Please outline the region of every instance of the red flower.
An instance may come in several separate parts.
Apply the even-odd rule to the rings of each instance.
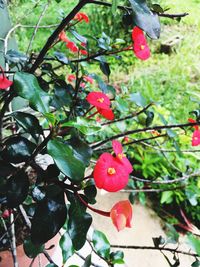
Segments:
[[[136,56],[137,57],[142,60],[147,60],[150,56],[150,50],[147,43],[145,36],[143,32],[140,28],[136,27],[134,27],[132,31],[132,41],[134,42],[133,45],[133,50]]]
[[[94,81],[91,77],[87,76],[85,76],[83,77],[85,81],[90,83],[91,84],[95,83],[94,82]]]
[[[58,39],[64,42],[69,42],[70,41],[67,37],[64,31],[61,31],[58,37],[60,38]]]
[[[96,185],[99,189],[103,189],[109,192],[114,192],[118,191],[122,189],[127,185],[129,176],[127,172],[111,154],[107,153],[103,153],[98,160],[95,166],[94,171],[94,180]]]
[[[87,55],[89,53],[85,50],[79,50],[79,52],[83,55]]]
[[[192,123],[196,123],[196,120],[195,120],[191,118],[190,119],[189,117],[188,122]],[[197,125],[192,126],[197,130],[199,129],[199,126]]]
[[[105,109],[97,108],[99,114],[100,114],[105,118],[109,120],[113,120],[114,118],[114,114],[112,110],[110,109]]]
[[[198,129],[197,129],[193,132],[192,141],[192,146],[196,146],[200,145],[200,130]]]
[[[112,218],[113,223],[117,229],[119,231],[125,228],[126,227],[130,228],[131,226],[132,212],[132,208],[130,202],[127,200],[123,201],[121,201],[115,204],[111,210],[110,214],[111,220]]]
[[[12,209],[8,209],[4,210],[4,211],[1,216],[3,216],[1,217],[5,219],[9,218],[12,213]]]
[[[71,74],[70,74],[67,79],[69,82],[72,82],[76,79],[75,75]]]
[[[125,143],[129,142],[129,137],[127,136],[124,137],[124,142],[127,142]]]
[[[76,14],[74,18],[74,20],[78,20],[79,22],[83,20],[87,23],[89,23],[89,19],[87,15],[84,13],[80,12]]]
[[[129,175],[133,170],[132,166],[131,164],[124,153],[123,152],[123,148],[120,142],[116,140],[113,140],[112,142],[112,146],[117,159],[122,165],[123,163],[123,165],[125,169],[128,173]]]
[[[92,92],[87,95],[86,100],[92,105],[98,108],[103,109],[109,110],[110,108],[110,100],[104,93],[100,92]]]
[[[66,47],[69,48],[70,51],[74,53],[78,52],[79,50],[75,43],[71,41],[67,41],[69,42],[66,42]]]
[[[13,83],[13,82],[7,79],[4,73],[4,71],[2,67],[0,65],[0,69],[2,73],[0,76],[0,89],[4,90],[5,89],[9,88]]]

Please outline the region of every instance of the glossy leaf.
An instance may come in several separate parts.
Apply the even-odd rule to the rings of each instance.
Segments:
[[[147,34],[150,38],[155,39],[159,38],[160,34],[160,25],[158,15],[152,12],[151,12],[146,3],[146,0],[129,0],[130,4],[131,3],[133,11],[133,20],[136,26],[137,26],[147,33]]]
[[[41,134],[43,133],[42,128],[39,123],[38,119],[34,116],[32,114],[21,112],[14,112],[12,115],[18,124],[18,125],[24,129],[24,131],[30,133],[35,139],[35,137],[37,134]]]
[[[93,244],[94,248],[98,255],[99,255],[104,258],[108,259],[109,258],[110,250],[110,244],[107,238],[104,233],[100,232],[101,231],[94,230],[93,236],[92,239]]]
[[[146,101],[144,97],[139,93],[141,92],[136,92],[138,93],[134,93],[130,95],[130,100],[134,102],[137,106],[145,107],[146,105]]]
[[[198,255],[199,257],[200,255],[200,242],[199,238],[196,237],[192,235],[188,235],[188,241],[190,242],[188,242],[191,247]]]
[[[31,237],[32,242],[37,245],[42,244],[43,244],[55,236],[63,225],[64,225],[67,215],[67,211],[63,192],[58,194],[51,197],[49,196],[47,197],[43,200],[39,202],[36,208],[36,210],[32,220]]]
[[[62,236],[59,243],[61,250],[62,250],[63,264],[66,263],[67,260],[74,254],[74,250],[72,242],[70,237],[68,233],[66,231]]]
[[[54,55],[58,61],[64,64],[68,65],[69,64],[69,60],[68,59],[65,55],[64,53],[59,52],[55,51],[57,52],[54,52]]]
[[[13,172],[15,171],[15,168],[9,163],[3,160],[0,160],[0,181],[8,176]]]
[[[85,167],[83,163],[83,162],[76,158],[76,157],[72,149],[69,145],[65,144],[61,141],[59,139],[55,139],[49,141],[47,146],[48,152],[53,158],[56,164],[60,170],[62,172],[67,176],[71,178],[74,181],[78,182],[82,180],[84,176]]]
[[[58,109],[64,106],[69,106],[71,104],[72,98],[70,93],[68,89],[68,86],[71,86],[69,85],[68,84],[67,88],[59,87],[55,87],[54,92],[54,96],[52,100],[51,104]]]
[[[49,112],[49,107],[50,97],[46,92],[41,89],[38,82],[36,77],[33,75],[28,73],[22,72],[17,72],[14,77],[14,88],[16,93],[23,98],[29,100],[31,106],[37,110],[43,113],[45,113]]]
[[[2,153],[2,155],[3,159],[8,161],[12,163],[20,163],[27,160],[32,154],[34,150],[36,147],[36,145],[28,140],[28,139],[18,136],[20,137],[12,137],[8,139],[4,142],[5,148]]]
[[[38,254],[42,253],[44,249],[44,245],[41,245],[37,246],[33,244],[30,238],[29,238],[25,240],[24,241],[23,246],[25,254],[30,258],[35,258]]]
[[[23,65],[28,59],[26,55],[16,50],[10,49],[12,50],[8,50],[8,52],[6,54],[5,58],[7,63],[10,65],[14,66],[18,64],[22,64]]]
[[[116,252],[112,252],[110,255],[111,261],[113,264],[123,264],[124,262],[123,257],[124,259],[124,253],[121,251],[114,251]]]
[[[29,188],[29,181],[27,176],[25,172],[22,170],[23,171],[18,171],[18,173],[7,180],[6,185],[7,192],[6,193],[7,201],[7,205],[12,208],[16,207],[22,203],[26,198],[28,194]]]
[[[91,260],[92,256],[91,258],[92,255],[91,254],[87,256],[85,260],[85,263],[81,266],[84,267],[90,267],[91,265]]]

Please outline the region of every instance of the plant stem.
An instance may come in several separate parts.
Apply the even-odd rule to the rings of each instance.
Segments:
[[[188,127],[196,125],[199,125],[199,122],[194,123],[178,124],[166,125],[156,126],[144,128],[140,129],[132,130],[119,134],[112,136],[98,143],[91,146],[92,149],[99,147],[108,142],[118,138],[126,136],[132,134],[143,132],[153,131],[155,130],[170,129],[181,128]]]
[[[42,62],[49,49],[50,49],[52,45],[57,38],[60,32],[65,29],[65,28],[68,24],[74,17],[88,2],[88,0],[81,0],[74,8],[62,21],[52,34],[48,39],[46,43],[40,52],[36,60],[32,66],[30,70],[30,73],[34,73],[35,71]]]

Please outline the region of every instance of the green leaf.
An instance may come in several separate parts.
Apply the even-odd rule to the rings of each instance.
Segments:
[[[45,266],[46,267],[59,267],[55,264],[51,263]]]
[[[55,195],[50,196],[50,195],[43,200],[38,203],[37,207],[32,220],[31,237],[32,242],[37,245],[42,244],[43,244],[55,236],[66,221],[67,213],[66,205],[64,199],[64,194],[60,192],[58,192],[60,193]]]
[[[101,231],[94,230],[93,236],[92,239],[93,244],[94,248],[97,253],[97,254],[106,259],[110,258],[109,257],[110,251],[110,244],[107,238],[104,233],[100,232]]]
[[[64,64],[68,65],[69,64],[69,60],[68,59],[65,55],[64,53],[59,52],[55,51],[57,52],[54,52],[54,55],[58,61]]]
[[[35,258],[38,254],[42,253],[44,249],[44,245],[41,245],[37,246],[33,244],[30,238],[29,238],[25,240],[24,241],[23,246],[25,254],[30,258]]]
[[[147,117],[146,120],[146,127],[150,126],[152,123],[154,119],[154,113],[150,111],[146,111],[145,113]]]
[[[27,56],[20,52],[12,49],[11,50],[7,50],[9,51],[7,52],[5,58],[7,63],[10,65],[14,66],[18,64],[22,64],[22,65],[28,60]]]
[[[109,78],[111,71],[108,63],[106,62],[101,61],[100,64],[100,68],[103,73],[104,74]]]
[[[112,0],[112,5],[111,10],[113,15],[115,15],[117,10],[118,0]]]
[[[178,242],[179,236],[179,235],[175,228],[171,225],[167,223],[166,225],[167,229],[167,234],[168,238],[167,243],[177,244],[176,243]]]
[[[136,92],[138,93],[134,93],[130,95],[130,100],[134,102],[137,106],[145,107],[146,105],[146,99],[139,93],[141,92]]]
[[[112,252],[110,255],[111,261],[113,264],[124,264],[124,259],[123,261],[124,255],[125,254],[121,251],[114,251],[116,252]]]
[[[7,177],[8,176],[15,171],[15,168],[9,163],[3,160],[0,160],[0,167],[1,165],[0,170],[0,181]]]
[[[47,113],[51,110],[49,110],[49,105],[50,97],[46,92],[41,89],[38,82],[36,77],[34,75],[27,73],[21,72],[17,72],[14,77],[14,88],[16,93],[23,98],[29,100],[31,106],[35,108],[37,110],[42,113]]]
[[[200,261],[198,259],[194,262],[193,263],[191,266],[192,267],[199,267],[200,265]]]
[[[155,39],[159,38],[160,34],[160,25],[158,15],[151,12],[146,3],[146,0],[129,0],[130,4],[131,3],[133,11],[133,20],[135,24],[145,32],[147,33],[150,38]]]
[[[81,161],[87,166],[90,164],[90,160],[92,155],[92,150],[87,143],[86,143],[79,138],[75,136],[73,138],[69,140],[69,144],[72,148],[74,152],[75,157]]]
[[[189,243],[190,247],[198,254],[199,257],[200,255],[200,239],[192,235],[188,235],[188,238],[187,236]]]
[[[37,134],[41,134],[43,133],[42,128],[39,123],[38,119],[34,116],[31,114],[26,113],[22,112],[14,112],[12,115],[18,124],[18,125],[24,129],[24,131],[29,133],[35,138]]]
[[[7,192],[6,193],[7,201],[7,205],[12,208],[16,207],[22,203],[26,198],[28,194],[29,186],[29,181],[26,173],[22,170],[18,172],[18,173],[7,180],[6,185]]]
[[[162,192],[161,199],[161,204],[167,203],[168,204],[172,202],[173,200],[173,192],[171,191],[164,191],[166,192]]]
[[[53,158],[56,164],[60,170],[62,172],[67,176],[71,178],[74,181],[79,182],[83,179],[84,175],[85,167],[83,163],[83,162],[76,158],[73,151],[69,145],[65,144],[61,141],[59,139],[55,139],[49,141],[47,146],[48,152]]]
[[[82,117],[77,117],[76,120],[67,122],[62,124],[63,127],[73,127],[77,129],[82,133],[86,135],[92,135],[96,133],[102,129],[101,125],[99,123],[86,119]]]
[[[71,29],[70,32],[76,39],[82,43],[86,43],[85,44],[87,43],[87,39],[83,36],[78,33],[74,30]]]
[[[3,151],[2,150],[2,155],[3,159],[13,163],[20,163],[27,160],[32,154],[36,146],[35,144],[31,142],[27,139],[23,137],[18,136],[16,137],[12,137],[8,139],[4,142],[5,147]]]
[[[91,265],[91,254],[87,256],[85,260],[85,262],[82,267],[90,267]]]
[[[164,11],[162,7],[158,4],[153,4],[151,7],[153,10],[154,11],[157,13],[164,13]]]
[[[71,88],[71,85],[67,85],[66,88],[60,87],[55,87],[54,92],[54,96],[51,103],[53,107],[54,106],[57,109],[59,109],[64,106],[70,106],[72,99],[69,89],[70,86]]]
[[[62,236],[59,243],[61,250],[62,250],[63,264],[65,264],[68,259],[74,254],[74,250],[72,242],[70,237],[68,233],[69,232],[65,232]]]

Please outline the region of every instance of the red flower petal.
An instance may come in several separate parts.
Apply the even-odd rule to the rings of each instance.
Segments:
[[[76,78],[76,76],[72,74],[70,74],[67,79],[69,82],[73,82]]]
[[[83,55],[87,55],[89,53],[85,50],[79,50],[79,52]]]
[[[200,145],[200,130],[198,129],[193,132],[192,141],[192,146],[196,146]]]
[[[82,21],[83,20],[87,23],[89,23],[89,19],[87,15],[84,13],[80,12],[76,14],[74,18],[74,20]]]
[[[113,150],[116,155],[121,154],[123,152],[123,148],[120,142],[116,140],[113,140],[112,143]]]
[[[136,27],[134,27],[132,31],[132,39],[134,43],[133,44],[133,50],[136,56],[137,57],[142,60],[147,60],[150,56],[150,50],[147,43],[145,36],[143,32],[140,28]]]
[[[188,122],[192,123],[196,123],[196,120],[192,119],[193,118],[188,118]],[[197,125],[192,126],[197,130],[199,129],[199,126]]]
[[[102,109],[106,109],[108,110],[110,109],[109,105],[110,107],[110,101],[108,97],[103,93],[99,92],[92,92],[87,95],[86,99],[90,104],[94,106]]]
[[[94,80],[89,76],[85,76],[83,77],[85,81],[89,82],[91,84],[95,83],[94,82]]]
[[[64,31],[61,31],[61,32],[58,37],[60,38],[58,39],[64,42],[69,42],[70,41],[67,37]]]
[[[79,49],[78,48],[75,44],[76,43],[70,41],[66,43],[66,47],[70,49],[70,51],[74,53],[78,52]]]
[[[114,192],[118,191],[122,189],[127,185],[128,181],[128,174],[121,166],[111,154],[107,153],[103,153],[98,160],[95,166],[94,171],[94,179],[95,183],[98,188],[103,189],[109,192]]]
[[[105,109],[97,108],[97,109],[99,113],[100,114],[105,118],[109,120],[113,120],[114,118],[114,114],[112,110],[110,109]]]
[[[9,88],[13,83],[13,82],[7,79],[4,75],[0,75],[0,89],[4,90],[5,89]]]
[[[120,201],[113,206],[110,213],[110,216],[113,222],[113,223],[116,227],[118,231],[119,231],[125,228],[126,227],[131,227],[132,213],[132,208],[130,202],[127,200],[123,201]]]

